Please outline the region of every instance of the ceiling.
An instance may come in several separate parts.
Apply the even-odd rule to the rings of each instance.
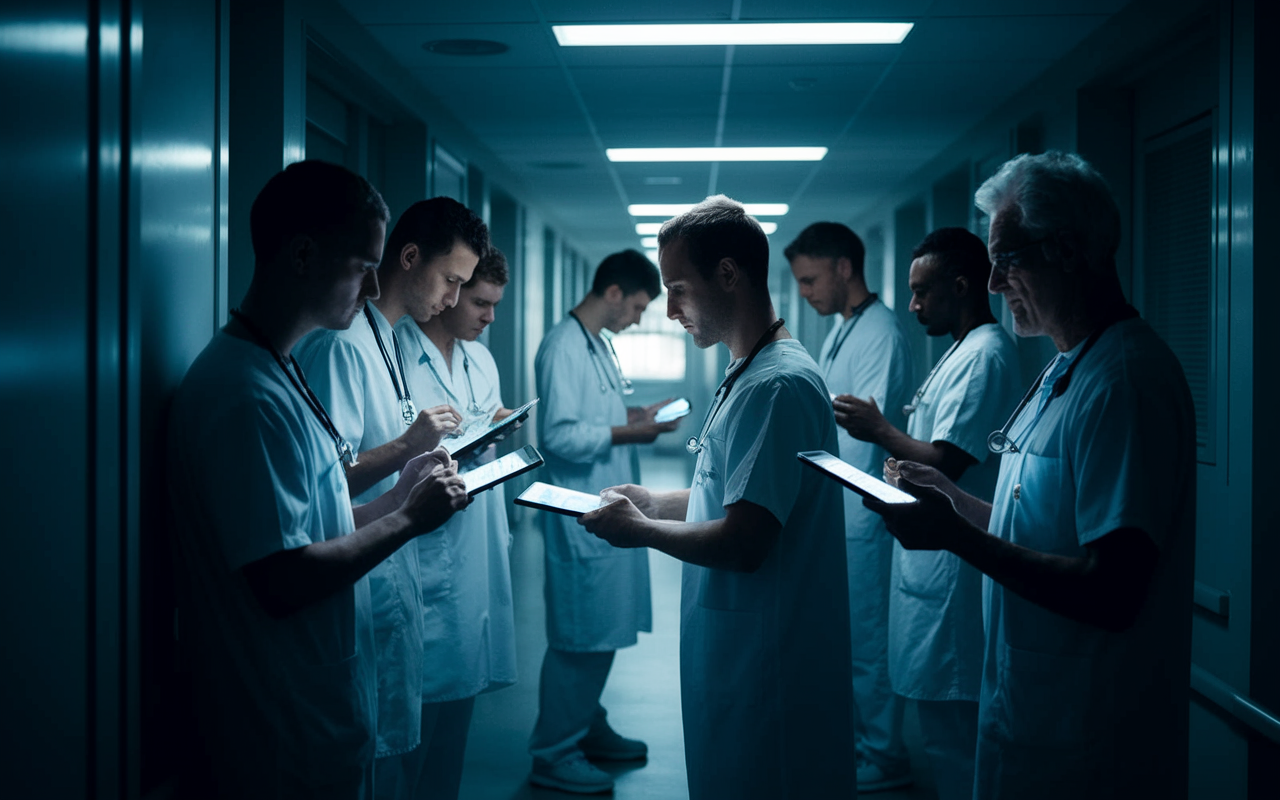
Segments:
[[[694,202],[713,192],[745,202],[785,202],[793,206],[773,238],[784,243],[817,219],[849,220],[866,210],[1078,44],[1128,0],[688,0],[660,2],[606,2],[586,0],[488,0],[445,4],[437,0],[342,0],[348,11],[510,170],[519,175],[568,228],[562,232],[590,258],[640,243],[625,207],[631,203]],[[734,21],[910,21],[916,26],[901,45],[811,46],[559,47],[549,26],[556,23]],[[605,159],[604,147],[713,146],[820,145],[831,149],[821,163],[613,164]],[[480,39],[502,41],[510,50],[497,56],[449,56],[427,52],[422,44],[438,39]]]

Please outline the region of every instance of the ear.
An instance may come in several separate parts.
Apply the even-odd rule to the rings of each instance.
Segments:
[[[716,268],[716,277],[722,289],[726,291],[733,290],[739,283],[742,277],[742,272],[739,266],[733,258],[726,257],[721,259]]]
[[[851,260],[846,257],[840,257],[835,264],[835,269],[838,276],[845,282],[849,282],[852,278],[853,270]]]
[[[606,289],[603,296],[606,301],[612,305],[617,305],[621,303],[625,296],[620,286],[616,284],[611,284]]]
[[[418,259],[420,254],[419,248],[417,244],[412,242],[405,245],[402,249],[399,256],[399,264],[401,268],[406,271],[410,270]]]
[[[1069,230],[1059,230],[1053,234],[1051,240],[1058,251],[1059,256],[1064,272],[1074,272],[1078,265],[1082,270],[1088,266],[1081,261],[1084,251],[1079,235]]]
[[[966,297],[969,293],[970,284],[968,278],[964,276],[957,276],[954,281],[954,292],[957,297],[962,298]]]
[[[291,239],[288,246],[288,251],[291,270],[298,275],[302,275],[306,273],[308,265],[315,252],[315,244],[311,237],[299,234]]]

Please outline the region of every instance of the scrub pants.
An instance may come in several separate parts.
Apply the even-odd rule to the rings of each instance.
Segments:
[[[904,699],[892,691],[888,671],[888,612],[892,562],[892,536],[878,524],[870,537],[846,538],[853,679],[855,743],[858,755],[875,764],[888,774],[900,774],[909,770],[909,758],[902,736]]]
[[[923,742],[923,748],[931,764],[939,800],[971,800],[974,795],[974,773],[978,726],[978,702],[962,701],[918,701],[917,705]]]
[[[593,652],[571,652],[548,647],[542,667],[539,691],[539,714],[530,738],[529,752],[538,763],[554,764],[561,761],[578,749],[578,744],[593,726],[604,721],[606,713],[599,700],[617,651]]]
[[[375,762],[376,770],[375,795],[378,800],[456,800],[460,787],[465,751],[475,698],[470,697],[461,700],[424,704],[422,712],[421,742],[419,746],[406,753],[379,759]]]

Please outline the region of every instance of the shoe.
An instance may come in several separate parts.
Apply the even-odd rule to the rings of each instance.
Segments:
[[[581,752],[575,752],[555,764],[548,764],[535,760],[529,780],[533,785],[578,794],[593,794],[611,792],[614,787],[614,782],[610,775],[590,764]]]
[[[909,769],[896,773],[887,773],[878,765],[871,761],[859,758],[857,762],[857,788],[859,793],[872,793],[905,787],[911,785],[913,780]]]
[[[600,761],[628,761],[647,759],[647,746],[645,742],[624,737],[617,733],[606,722],[593,727],[579,743],[579,748],[588,759]]]

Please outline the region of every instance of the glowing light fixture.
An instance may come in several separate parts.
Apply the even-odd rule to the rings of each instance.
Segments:
[[[642,222],[635,225],[636,234],[640,236],[655,236],[659,233],[663,223],[659,222]],[[776,232],[778,223],[770,221],[759,222],[766,235],[770,235]]]
[[[682,204],[632,204],[628,206],[628,213],[632,216],[648,216],[671,217],[678,215],[694,207],[692,202]],[[744,207],[747,213],[753,216],[781,216],[787,214],[789,210],[788,204],[782,203],[744,203]]]
[[[661,46],[684,45],[807,45],[900,44],[913,28],[913,23],[895,22],[796,22],[789,23],[629,24],[595,25],[553,25],[553,31],[560,46]]]
[[[648,249],[655,249],[659,248],[658,239],[655,235],[651,237],[645,237],[641,239],[641,247]]]
[[[659,251],[656,249],[645,250],[645,255],[656,265],[660,266],[659,261]]]
[[[613,162],[732,162],[755,161],[821,161],[829,150],[825,147],[664,147],[660,148],[606,148],[606,157]]]

